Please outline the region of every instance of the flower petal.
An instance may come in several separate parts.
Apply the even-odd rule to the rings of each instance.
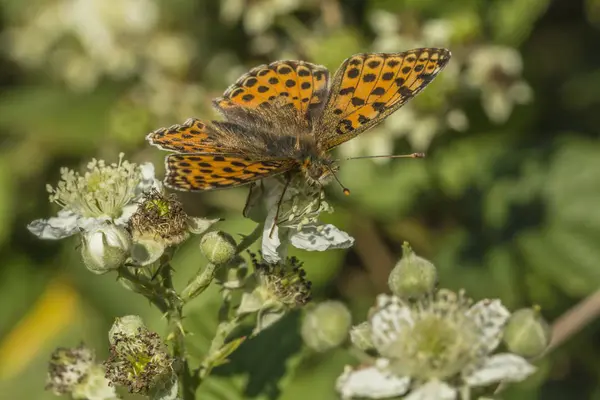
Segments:
[[[506,381],[515,382],[522,381],[534,372],[536,368],[523,358],[514,354],[507,353],[503,353],[492,356],[485,360],[481,367],[462,379],[470,386],[484,386],[495,382]]]
[[[511,313],[503,306],[500,300],[493,300],[485,299],[476,303],[465,313],[478,325],[481,330],[480,342],[487,349],[489,354],[497,347],[501,340],[504,327]]]
[[[457,394],[456,389],[450,386],[444,382],[437,380],[432,380],[412,391],[409,395],[404,398],[404,400],[454,400]]]
[[[330,249],[341,249],[351,247],[354,243],[354,238],[330,224],[322,225],[318,231],[315,227],[306,227],[299,232],[293,233],[291,237],[291,243],[294,247],[310,251],[324,251]]]
[[[385,351],[388,345],[394,342],[401,331],[406,327],[412,326],[413,320],[409,306],[404,303],[399,297],[382,294],[377,297],[377,304],[370,318],[371,336],[374,346],[380,353]]]
[[[262,253],[263,259],[269,263],[276,263],[280,261],[284,255],[280,254],[279,248],[281,247],[281,241],[279,236],[280,232],[280,228],[275,223],[275,216],[277,212],[276,208],[271,208],[267,216],[263,230],[261,249]],[[282,231],[287,231],[287,229],[283,227]]]
[[[83,218],[69,210],[62,210],[58,212],[57,217],[51,217],[47,219],[39,219],[32,222],[27,226],[28,230],[40,238],[54,240],[65,238],[73,235],[79,233],[80,229],[86,230],[90,230],[99,225],[103,220],[91,218]]]
[[[140,195],[149,190],[153,188],[158,190],[162,190],[162,183],[155,178],[155,168],[153,164],[149,162],[147,162],[139,165],[140,172],[140,181],[136,188],[136,194]]]
[[[196,217],[188,217],[188,223],[189,227],[188,228],[191,233],[199,235],[204,233],[214,224],[222,220],[219,218],[215,219],[211,219]]]
[[[410,381],[410,377],[398,377],[386,372],[381,371],[375,366],[354,369],[347,365],[344,372],[336,381],[336,389],[341,395],[342,399],[350,399],[354,397],[363,397],[375,399],[387,398],[401,395],[405,393],[409,387]]]

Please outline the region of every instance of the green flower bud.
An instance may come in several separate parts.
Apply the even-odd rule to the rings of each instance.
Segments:
[[[226,265],[222,266],[216,270],[215,275],[216,282],[222,286],[223,288],[232,290],[242,288],[245,282],[245,279],[248,273],[248,268],[244,259],[240,256],[236,256]]]
[[[351,316],[349,311],[345,305],[338,301],[327,301],[319,304],[305,315],[301,329],[301,336],[308,347],[318,352],[323,352],[340,345],[346,340],[351,324]]]
[[[516,310],[510,317],[507,324],[504,329],[503,340],[507,347],[511,352],[524,357],[530,358],[538,356],[544,352],[550,343],[551,335],[551,329],[547,323],[540,314],[539,308],[535,307]]]
[[[362,351],[366,351],[374,349],[372,338],[372,334],[370,325],[367,321],[360,324],[352,327],[350,331],[350,338],[353,345]]]
[[[200,242],[200,248],[203,254],[208,260],[210,262],[219,265],[228,263],[236,254],[236,243],[232,236],[222,231],[214,231],[208,233],[203,236]]]
[[[434,289],[437,282],[437,271],[434,265],[427,260],[416,255],[412,250],[409,244],[406,241],[403,245],[403,254],[402,258],[396,265],[391,272],[388,279],[388,285],[393,294],[405,299],[418,298],[430,294]]]
[[[124,264],[129,255],[131,244],[131,238],[128,232],[123,228],[113,224],[107,223],[89,231],[84,232],[81,237],[82,241],[81,252],[84,263],[91,272],[98,274],[103,274],[111,271],[117,269]]]

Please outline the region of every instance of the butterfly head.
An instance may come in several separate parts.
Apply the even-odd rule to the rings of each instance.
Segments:
[[[339,168],[337,164],[332,160],[326,157],[307,156],[303,159],[301,168],[308,182],[312,184],[324,185],[333,179],[335,173]]]

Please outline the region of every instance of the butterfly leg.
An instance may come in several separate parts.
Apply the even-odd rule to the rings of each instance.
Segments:
[[[251,201],[253,197],[253,192],[256,188],[256,184],[257,183],[253,182],[249,185],[249,190],[247,198],[244,207],[243,211],[243,215],[245,218],[249,218],[249,210]],[[260,190],[263,190],[262,186]],[[262,180],[261,182],[261,187],[262,185]]]
[[[271,229],[269,234],[269,238],[272,238],[272,235],[274,231],[275,226],[277,225],[281,206],[286,192],[289,185],[291,181],[292,177],[290,174],[286,174],[286,181],[283,189],[281,193],[281,195],[277,204],[277,208],[275,216],[274,221],[273,227]]]

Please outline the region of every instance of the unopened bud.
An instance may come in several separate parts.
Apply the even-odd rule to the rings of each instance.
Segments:
[[[124,228],[108,223],[100,225],[96,228],[82,234],[82,239],[81,252],[84,263],[89,270],[97,274],[103,274],[113,270],[117,269],[124,264],[130,253],[131,245],[131,238],[128,232]]]
[[[236,254],[236,243],[232,236],[222,231],[214,231],[208,233],[203,236],[200,242],[200,249],[208,261],[217,265],[225,264],[231,260]]]
[[[318,352],[323,352],[340,345],[346,340],[351,323],[351,316],[349,311],[345,305],[338,301],[327,301],[319,304],[305,315],[301,329],[301,336],[308,347]]]
[[[434,289],[437,282],[437,271],[434,265],[429,261],[416,255],[412,250],[409,244],[405,242],[403,245],[403,256],[390,273],[388,280],[388,285],[393,294],[405,299],[412,299],[421,297],[431,293]]]
[[[522,356],[528,358],[536,357],[545,351],[550,343],[551,335],[551,330],[548,324],[542,317],[538,308],[526,308],[515,311],[511,316],[505,326],[503,339],[507,347],[511,352]]]

